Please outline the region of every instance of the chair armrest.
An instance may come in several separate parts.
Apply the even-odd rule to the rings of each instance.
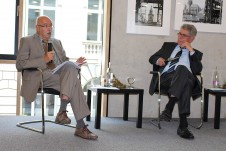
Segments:
[[[161,95],[161,90],[160,83],[160,79],[161,73],[158,71],[150,71],[150,74],[154,74],[152,75],[157,74],[158,76],[158,89],[159,99],[160,101]]]
[[[160,74],[160,72],[158,71],[150,71],[150,74]]]

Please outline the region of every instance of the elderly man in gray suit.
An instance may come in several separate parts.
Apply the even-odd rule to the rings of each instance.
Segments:
[[[87,104],[82,90],[80,80],[76,77],[78,77],[78,68],[85,63],[86,63],[86,59],[83,57],[78,58],[76,62],[70,62],[66,56],[65,52],[63,48],[60,40],[51,37],[52,29],[53,26],[50,18],[46,16],[39,16],[36,21],[36,32],[34,35],[21,38],[20,45],[17,57],[16,63],[16,67],[18,71],[24,71],[22,79],[21,96],[23,96],[25,100],[30,102],[34,101],[40,86],[40,79],[38,71],[33,71],[25,70],[23,69],[34,68],[39,68],[43,70],[43,79],[45,88],[53,88],[60,91],[61,105],[58,113],[55,120],[56,123],[70,124],[71,120],[68,118],[66,111],[67,104],[70,103],[77,123],[76,128],[74,135],[87,139],[92,139],[94,140],[98,138],[98,136],[91,132],[84,123],[83,119],[90,114],[90,112]],[[65,63],[62,67],[53,74],[52,69],[56,66],[61,64]],[[52,43],[52,51],[46,51],[46,43]],[[55,64],[52,67],[51,64]]]

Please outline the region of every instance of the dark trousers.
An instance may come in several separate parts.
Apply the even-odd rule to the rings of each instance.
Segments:
[[[192,91],[193,85],[194,87],[194,82],[195,80],[193,75],[185,66],[181,65],[177,66],[176,70],[170,73],[163,73],[161,76],[160,82],[161,88],[161,92],[166,94],[169,96],[175,96],[178,100],[178,108],[180,116],[182,114],[190,115],[190,102]]]

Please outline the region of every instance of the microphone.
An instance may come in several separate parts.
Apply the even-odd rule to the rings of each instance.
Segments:
[[[52,51],[52,43],[48,43],[48,52]]]
[[[48,52],[49,52],[53,50],[52,47],[52,43],[48,43]],[[52,60],[48,63],[52,63],[54,61]]]

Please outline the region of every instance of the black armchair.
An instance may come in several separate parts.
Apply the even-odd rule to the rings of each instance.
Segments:
[[[41,80],[41,84],[39,89],[38,92],[39,93],[41,93],[41,100],[42,118],[41,120],[37,120],[22,122],[15,124],[19,127],[23,128],[37,132],[44,134],[45,132],[45,122],[50,122],[55,124],[59,124],[59,123],[55,123],[55,121],[45,119],[44,110],[45,110],[44,105],[45,100],[44,97],[45,92],[47,94],[60,95],[60,92],[54,89],[50,88],[44,88],[43,85],[43,73],[41,69],[37,68],[28,68],[30,69],[26,69],[24,70],[39,71]],[[42,123],[42,128],[40,129],[34,128],[29,126],[25,126],[28,124],[32,124],[33,123]],[[60,124],[61,125],[70,127],[75,128],[77,127],[75,125],[67,124]],[[22,70],[22,74],[23,76],[23,72]],[[80,75],[79,73],[79,77],[80,79]]]
[[[160,81],[160,77],[161,73],[158,71],[151,71],[150,74],[157,75],[158,75],[158,88],[156,92],[154,93],[158,94],[158,116],[156,121],[156,119],[151,121],[152,124],[156,126],[160,129],[161,129],[160,119],[161,105],[161,95],[165,95],[160,93],[161,92]],[[200,129],[202,127],[203,123],[203,78],[200,72],[199,74],[195,75],[200,79],[201,89],[201,97],[200,104],[201,102],[201,107],[200,111],[201,111],[200,123],[196,126],[189,123],[189,125],[197,129]]]

